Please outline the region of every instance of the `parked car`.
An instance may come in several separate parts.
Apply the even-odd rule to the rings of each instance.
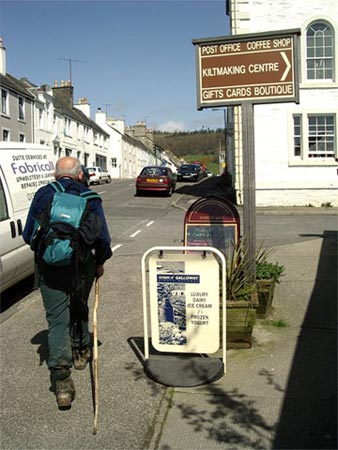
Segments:
[[[177,173],[177,181],[199,181],[202,177],[202,173],[201,168],[199,164],[183,164],[179,169]]]
[[[94,184],[111,183],[111,177],[109,173],[98,166],[94,166],[92,167],[88,167],[87,170],[88,170],[89,182],[90,184]]]
[[[136,195],[146,192],[163,192],[170,196],[174,192],[176,185],[176,177],[172,171],[169,167],[159,166],[145,166],[142,170],[137,178],[136,183]]]
[[[200,166],[201,170],[202,179],[204,177],[207,177],[207,169],[204,163],[200,161],[191,161],[190,164],[198,164]]]

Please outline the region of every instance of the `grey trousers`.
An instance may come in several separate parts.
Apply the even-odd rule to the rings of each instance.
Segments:
[[[70,369],[72,366],[72,348],[82,348],[90,346],[90,336],[88,326],[88,299],[95,276],[95,261],[91,258],[81,267],[81,276],[83,284],[83,290],[79,292],[66,292],[65,290],[52,288],[48,286],[42,274],[40,274],[40,289],[42,296],[48,324],[48,345],[49,349],[48,366],[51,371],[54,371],[55,378],[63,379],[70,375]]]

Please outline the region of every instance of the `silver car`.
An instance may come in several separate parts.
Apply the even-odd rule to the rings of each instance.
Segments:
[[[94,166],[92,167],[87,167],[88,172],[89,182],[91,184],[95,184],[110,183],[111,181],[111,177],[109,173],[98,166]]]

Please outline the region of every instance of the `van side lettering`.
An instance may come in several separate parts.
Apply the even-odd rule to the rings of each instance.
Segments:
[[[51,161],[47,162],[49,163],[42,164],[40,163],[30,164],[26,162],[23,164],[18,164],[13,162],[11,165],[12,170],[15,175],[18,173],[24,174],[28,173],[39,172],[54,171],[55,169],[54,163]]]

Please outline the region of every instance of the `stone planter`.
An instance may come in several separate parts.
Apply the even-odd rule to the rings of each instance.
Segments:
[[[275,288],[276,282],[273,280],[256,280],[257,292],[258,299],[257,318],[266,318],[271,310],[271,307]]]
[[[226,312],[226,319],[227,329],[226,331],[227,349],[242,348],[252,348],[252,334],[256,319],[256,311],[258,304],[256,292],[252,297],[251,301],[237,300],[239,301],[227,301],[226,304],[227,311]]]

